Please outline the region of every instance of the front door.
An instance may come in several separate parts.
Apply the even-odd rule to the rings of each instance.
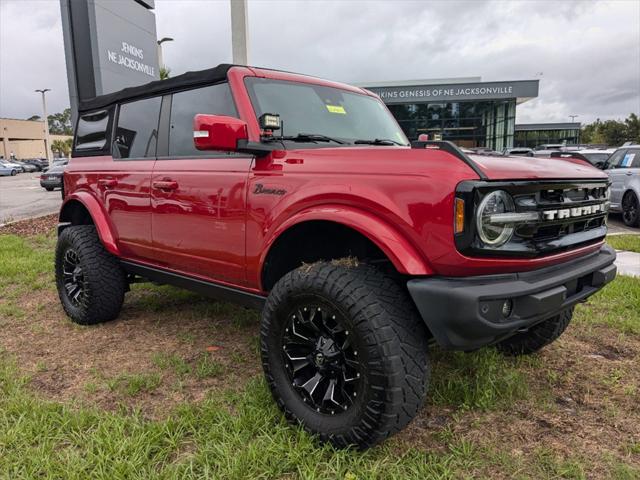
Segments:
[[[625,175],[626,171],[623,164],[627,151],[626,149],[619,149],[611,155],[611,156],[607,161],[607,167],[606,171],[611,181],[611,193],[610,197],[611,207],[614,211],[619,211],[621,207],[622,196],[624,192]]]
[[[216,152],[201,152],[195,149],[193,142],[193,118],[197,113],[237,116],[228,84],[223,83],[197,89],[175,93],[170,100],[166,155],[159,155],[151,179],[152,219],[152,234],[157,263],[165,267],[185,273],[238,284],[245,284],[245,221],[247,180],[253,157],[245,155]]]

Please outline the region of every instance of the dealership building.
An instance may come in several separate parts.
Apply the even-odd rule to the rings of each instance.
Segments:
[[[482,82],[480,77],[465,78],[367,83],[361,85],[379,95],[389,108],[410,140],[416,140],[420,134],[428,134],[430,138],[441,138],[465,147],[487,147],[498,150],[514,146],[516,127],[516,109],[518,105],[538,96],[539,80],[531,80]]]

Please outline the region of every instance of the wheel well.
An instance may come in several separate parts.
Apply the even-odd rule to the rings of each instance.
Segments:
[[[76,225],[93,225],[94,223],[92,218],[88,210],[80,201],[73,200],[64,205],[60,215],[60,222],[68,222],[75,226]]]
[[[386,271],[397,273],[392,263],[376,245],[364,235],[344,225],[329,221],[309,221],[295,225],[280,235],[271,247],[265,260],[261,276],[263,289],[268,292],[281,277],[305,263],[349,257],[354,257],[361,261],[378,265]]]

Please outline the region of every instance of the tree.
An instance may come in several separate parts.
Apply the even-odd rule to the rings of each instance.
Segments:
[[[166,67],[161,67],[159,71],[161,81],[169,78],[170,77],[171,69]]]
[[[32,115],[31,117],[27,118],[27,121],[41,121],[41,117],[38,115]]]
[[[63,112],[54,114],[48,115],[49,131],[50,134],[67,135],[72,135],[73,131],[71,123],[71,108],[66,108]]]
[[[640,121],[636,113],[631,113],[628,118],[623,121],[617,120],[607,120],[603,122],[599,119],[592,123],[582,127],[581,134],[581,141],[584,143],[599,144],[606,144],[610,146],[619,146],[628,141],[632,141],[635,143],[640,143]]]
[[[637,114],[631,113],[627,119],[625,119],[625,123],[627,128],[627,133],[628,139],[636,144],[640,144],[640,120]]]
[[[51,145],[51,151],[56,152],[61,156],[68,157],[71,151],[72,147],[72,138],[67,139],[63,140],[58,139],[53,141]]]

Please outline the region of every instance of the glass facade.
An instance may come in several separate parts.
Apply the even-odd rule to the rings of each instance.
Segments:
[[[542,144],[557,144],[565,142],[570,145],[573,144],[579,144],[580,128],[566,129],[546,129],[542,128],[538,130],[515,130],[515,146],[532,148]]]
[[[442,140],[449,140],[463,147],[486,147],[500,151],[505,148],[512,147],[514,143],[515,115],[516,102],[514,98],[505,100],[469,101],[434,103],[412,103],[392,104],[388,106],[409,139],[416,140],[420,134],[428,134],[431,140],[438,134],[442,136]]]

